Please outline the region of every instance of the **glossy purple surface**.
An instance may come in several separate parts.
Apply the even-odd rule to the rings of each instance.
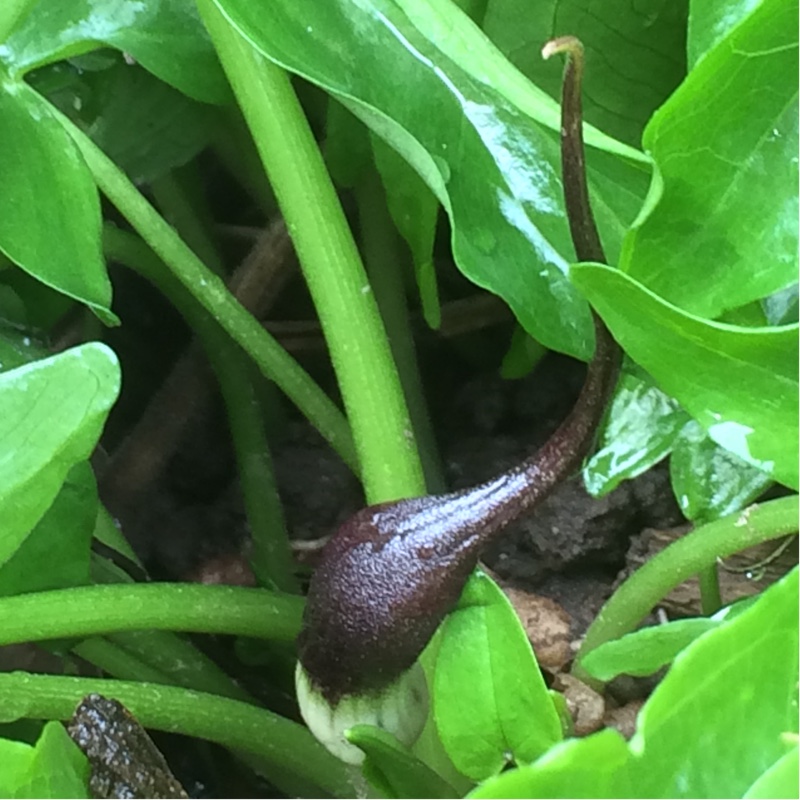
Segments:
[[[503,527],[531,508],[577,468],[591,444],[591,439],[616,378],[619,352],[604,327],[597,323],[598,347],[580,397],[570,415],[543,447],[517,467],[481,485],[457,493],[412,498],[365,508],[344,523],[327,545],[311,583],[299,647],[302,666],[330,702],[335,703],[344,695],[383,687],[412,665],[447,612],[454,606],[484,544]]]

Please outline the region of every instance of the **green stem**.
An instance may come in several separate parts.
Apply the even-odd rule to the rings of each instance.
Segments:
[[[381,182],[373,169],[356,188],[361,234],[360,242],[367,271],[387,332],[416,436],[428,491],[432,493],[441,493],[446,489],[434,433],[429,414],[417,361],[413,336],[409,320],[405,289],[403,283],[399,236],[390,216]]]
[[[86,639],[71,647],[72,653],[84,659],[110,675],[120,679],[170,685],[172,682],[167,675],[116,644],[100,636]]]
[[[299,593],[290,545],[255,386],[249,363],[242,351],[181,285],[174,289],[187,298],[181,305],[190,326],[202,342],[219,384],[226,408],[237,464],[240,484],[254,549],[250,561],[261,586]],[[181,235],[218,274],[222,272],[222,259],[194,213],[191,203],[176,180],[161,178],[156,196]],[[146,245],[132,236],[107,226],[103,241],[113,249],[105,252],[137,271],[156,278],[167,273],[164,265]]]
[[[136,659],[167,678],[164,682],[186,688],[250,702],[251,696],[236,683],[213,661],[197,649],[192,643],[173,633],[155,630],[132,631],[109,634],[106,638]],[[106,669],[114,677],[126,679],[130,676]]]
[[[270,769],[269,777],[290,796],[320,796],[320,790],[336,797],[352,797],[354,790],[346,767],[322,747],[304,727],[261,708],[230,699],[169,686],[110,680],[16,673],[0,674],[0,707],[4,721],[26,717],[42,719],[68,719],[80,701],[88,694],[95,693],[120,701],[144,727],[209,740],[228,748],[254,754]]]
[[[722,606],[722,601],[717,564],[715,562],[701,570],[698,575],[701,600],[701,608],[703,615],[710,616],[716,613]]]
[[[251,357],[265,376],[273,380],[290,398],[354,471],[358,471],[358,461],[347,424],[340,411],[300,366],[233,297],[222,281],[207,268],[113,162],[74,123],[53,109],[80,150],[98,186],[168,267],[172,274]]]
[[[257,589],[212,585],[160,583],[86,586],[0,598],[0,645],[60,638],[81,638],[107,633],[150,629],[238,635],[283,641],[293,641],[299,632],[303,603],[300,598]]]
[[[240,687],[213,661],[184,638],[171,632],[155,630],[140,630],[112,633],[106,637],[110,642],[127,652],[139,663],[143,663],[157,672],[166,676],[167,682],[187,688],[247,701],[251,696]],[[128,586],[132,583],[126,573],[119,574],[117,566],[105,559],[95,558],[91,578],[96,583]],[[121,550],[120,544],[128,545],[112,521],[107,511],[101,505],[95,535],[101,525],[111,531],[110,542],[118,543],[116,549]],[[97,664],[115,677],[128,678],[130,673],[111,672],[105,665]],[[124,669],[132,669],[136,665],[130,665]],[[135,555],[130,551],[131,558],[135,560]]]
[[[670,545],[635,572],[610,598],[591,625],[575,660],[574,674],[583,679],[589,678],[580,666],[581,659],[598,646],[632,631],[672,589],[722,558],[767,540],[775,539],[798,531],[798,499],[796,495],[752,506],[743,511],[700,527]]]
[[[237,364],[233,354],[226,362],[220,353],[211,360],[217,375],[228,412],[228,419],[237,463],[240,489],[243,497],[253,545],[250,562],[260,585],[288,592],[299,593],[300,589],[297,579],[282,507],[260,411],[261,407],[253,381],[249,379],[243,364]]]
[[[368,502],[375,503],[425,493],[424,480],[403,393],[380,316],[347,222],[318,147],[286,72],[262,56],[231,26],[211,0],[197,3],[251,132],[293,240],[332,357],[362,468],[362,478]]]

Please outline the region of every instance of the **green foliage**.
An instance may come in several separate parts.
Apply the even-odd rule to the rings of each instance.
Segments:
[[[289,794],[353,796],[364,787],[298,725],[259,707],[174,630],[210,630],[285,642],[296,637],[302,600],[262,590],[131,584],[89,549],[98,519],[108,542],[120,539],[99,502],[90,459],[120,388],[120,368],[112,351],[95,341],[52,355],[60,321],[87,308],[105,325],[116,324],[106,258],[139,270],[178,307],[211,355],[251,375],[251,360],[281,387],[380,498],[414,493],[422,484],[402,390],[371,299],[356,307],[341,287],[369,288],[330,177],[347,190],[380,183],[428,324],[440,323],[439,232],[449,226],[452,261],[467,279],[505,299],[519,323],[504,372],[519,376],[549,349],[588,359],[593,351],[590,306],[601,315],[626,353],[624,371],[583,477],[589,491],[600,496],[669,456],[673,490],[687,519],[707,525],[678,542],[620,587],[594,624],[575,670],[600,681],[670,668],[642,710],[632,742],[607,729],[584,739],[562,738],[563,699],[548,692],[525,635],[505,597],[487,577],[476,573],[440,633],[430,681],[437,746],[422,743],[413,754],[380,729],[354,727],[347,737],[365,752],[364,776],[376,795],[396,797],[486,797],[797,797],[797,570],[751,602],[720,614],[629,632],[671,586],[728,552],[796,531],[796,497],[740,513],[774,481],[797,489],[797,84],[796,0],[660,1],[643,10],[622,0],[525,3],[514,0],[342,0],[338,3],[150,0],[7,0],[0,9],[0,613],[3,641],[74,640],[120,681],[103,683],[154,726],[211,739],[252,757],[254,766]],[[260,151],[285,216],[287,195],[300,199],[291,228],[332,352],[349,419],[241,307],[134,185],[164,178],[223,141],[235,176],[260,170],[247,155]],[[558,101],[562,65],[538,57],[547,37],[576,33],[586,45],[585,107],[591,197],[610,265],[572,264],[574,257],[562,201]],[[87,765],[58,723],[50,723],[35,746],[0,739],[0,795],[12,797],[84,797]],[[65,718],[94,680],[7,674],[0,684],[3,717]],[[279,66],[322,89],[300,105]],[[206,212],[191,200],[180,233],[192,239]],[[326,169],[303,113],[325,137]],[[101,575],[123,582],[101,595],[90,584]],[[243,472],[269,454],[238,452]],[[402,436],[384,441],[387,408]],[[208,260],[217,260],[213,231],[204,233]],[[374,345],[383,356],[365,369],[363,356]],[[121,217],[136,233],[114,236]],[[287,544],[278,540],[261,542],[261,553]],[[103,338],[96,319],[86,338]],[[239,120],[251,126],[244,147]],[[100,190],[117,209],[101,207]]]
[[[386,798],[450,798],[455,796],[455,790],[434,771],[412,755],[395,737],[383,730],[372,726],[358,725],[348,730],[347,739],[365,752],[366,757],[362,770],[364,775],[372,786],[377,787]]]
[[[573,254],[561,198],[557,107],[553,100],[524,80],[469,20],[448,3],[387,4],[379,11],[354,3],[344,7],[292,2],[271,4],[269,10],[246,2],[227,2],[223,7],[237,26],[265,56],[327,89],[410,162],[450,215],[455,259],[467,278],[502,295],[531,334],[546,346],[586,358],[590,354],[591,328],[587,308],[564,274]],[[625,158],[598,158],[592,162],[598,197],[598,216],[610,254],[618,253],[623,232],[637,212],[646,187],[645,158],[637,152],[596,133],[589,140]],[[310,32],[305,21],[314,17]]]
[[[108,321],[116,319],[110,311],[111,291],[100,248],[100,205],[96,187],[76,148],[46,102],[23,84],[5,84],[0,92],[0,115],[4,119],[0,131],[0,175],[5,186],[3,212],[0,216],[0,249],[14,262],[45,284],[86,303]]]
[[[561,83],[561,67],[556,61],[543,61],[539,55],[543,39],[569,33],[578,37],[583,43],[586,53],[585,98],[584,106],[586,120],[612,136],[635,147],[640,147],[642,131],[653,113],[685,77],[686,0],[661,0],[649,3],[646,9],[633,9],[623,0],[607,0],[600,5],[583,0],[550,0],[533,4],[520,0],[487,0],[482,22],[484,31],[516,67],[534,83],[555,98],[559,98]]]
[[[573,279],[584,291],[627,353],[653,376],[661,388],[676,398],[705,429],[713,440],[744,460],[789,486],[797,489],[798,424],[796,410],[798,391],[798,329],[796,325],[777,328],[741,328],[704,320],[668,303],[620,271],[598,265],[578,265],[572,269]]]
[[[230,92],[216,56],[194,5],[173,0],[156,0],[142,4],[136,0],[83,0],[52,6],[47,0],[27,4],[32,9],[4,44],[0,60],[13,78],[17,78],[37,68],[97,50],[106,45],[128,54],[152,73],[190,97],[207,102],[221,102],[230,99]]]
[[[663,392],[647,377],[624,372],[620,379],[594,454],[584,464],[583,477],[587,490],[597,497],[610,492],[624,480],[635,477],[660,461],[671,452],[677,436],[689,417],[676,400]]]
[[[751,14],[703,57],[684,82],[647,125],[643,144],[657,162],[661,192],[655,209],[635,226],[626,240],[621,268],[666,300],[700,316],[712,318],[794,283],[797,275],[797,114],[797,86],[784,77],[797,71],[796,5],[785,0],[767,0],[757,4]]]
[[[98,500],[94,474],[87,461],[76,464],[67,474],[57,496],[17,549],[0,567],[0,595],[11,595],[27,592],[81,585],[89,582],[90,560],[89,546],[98,510]]]
[[[7,798],[90,798],[87,784],[89,773],[89,765],[84,755],[72,741],[61,724],[57,722],[49,722],[44,728],[35,746],[0,738],[0,795]]]
[[[628,745],[615,731],[607,730],[580,740],[571,740],[553,749],[532,765],[503,773],[472,793],[471,797],[745,797],[751,790],[760,796],[793,797],[797,791],[797,772],[791,770],[792,759],[796,759],[797,706],[797,631],[798,573],[796,569],[742,613],[704,633],[679,653],[673,667],[638,714],[637,733]],[[629,665],[639,660],[633,647],[628,652]]]
[[[0,564],[8,561],[52,502],[70,469],[89,456],[98,439],[107,414],[119,391],[119,366],[113,353],[104,345],[93,343],[0,374],[0,437],[7,452],[14,456],[0,461],[0,505],[4,522],[0,543]]]
[[[438,654],[433,694],[434,715],[438,731],[447,752],[458,770],[476,781],[497,773],[509,760],[528,761],[536,758],[561,739],[561,722],[547,690],[528,641],[508,600],[488,577],[477,571],[466,586],[459,604],[444,623]]]
[[[714,443],[696,421],[692,420],[683,427],[675,443],[670,465],[672,487],[685,518],[702,522],[723,517],[748,505],[760,495],[770,484],[769,474],[746,464],[741,458]]]

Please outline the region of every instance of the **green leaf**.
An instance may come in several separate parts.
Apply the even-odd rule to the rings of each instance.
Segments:
[[[784,325],[798,322],[798,285],[796,284],[778,292],[777,292],[762,300],[763,309],[769,325]]]
[[[88,462],[81,462],[71,469],[54,502],[12,555],[0,568],[0,596],[68,587],[87,583],[89,579],[90,545],[98,511],[98,499],[94,475]]]
[[[704,55],[729,34],[732,29],[741,22],[759,6],[762,0],[720,0],[710,3],[705,0],[690,0],[687,39],[688,64],[693,67]]]
[[[5,270],[0,277],[3,284],[11,288],[17,295],[24,305],[24,317],[20,324],[27,328],[44,332],[49,331],[71,309],[75,307],[76,301],[72,298],[49,286],[21,269],[14,268]],[[49,356],[49,351],[45,351],[41,357]]]
[[[696,315],[711,318],[796,282],[798,249],[798,129],[797,84],[785,76],[797,74],[797,9],[795,0],[763,0],[755,11],[708,52],[673,96],[654,116],[645,131],[644,146],[657,162],[663,191],[652,213],[631,231],[625,243],[621,268],[664,299]]]
[[[639,796],[633,794],[626,772],[629,754],[626,742],[616,730],[609,729],[582,739],[570,739],[556,746],[534,764],[507,771],[486,781],[469,794],[468,798],[613,798]]]
[[[383,796],[391,798],[452,798],[457,796],[456,790],[416,757],[393,736],[388,732],[370,725],[356,725],[346,733],[347,739],[365,752],[366,756],[362,769],[365,777]]]
[[[0,740],[0,796],[8,798],[89,798],[88,787],[89,765],[85,756],[71,739],[60,722],[52,721],[46,724],[35,746],[8,740]]]
[[[4,372],[29,363],[34,360],[45,358],[50,354],[43,344],[27,334],[13,327],[0,324],[0,372]]]
[[[339,188],[353,189],[364,177],[372,167],[371,147],[367,129],[349,110],[334,98],[330,98],[327,106],[326,127],[324,147],[325,161],[332,178]]]
[[[12,797],[18,785],[23,781],[32,757],[33,747],[23,742],[0,738],[0,763],[2,767],[0,771],[0,796],[7,798]]]
[[[0,200],[0,248],[10,259],[39,280],[65,294],[88,304],[99,317],[109,324],[119,323],[110,310],[111,288],[101,251],[101,218],[99,197],[93,180],[80,154],[45,100],[23,85],[3,83],[0,75],[0,182],[4,188]]]
[[[740,797],[789,749],[782,734],[797,731],[798,628],[797,624],[798,568],[764,592],[758,600],[732,620],[697,640],[677,657],[671,669],[643,707],[630,748],[634,756],[630,764],[632,784],[640,797]]]
[[[549,0],[533,3],[523,0],[488,0],[482,26],[484,31],[518,69],[555,99],[561,95],[562,65],[556,61],[543,61],[539,55],[544,39],[567,33],[578,37],[585,47],[584,106],[585,119],[605,132],[633,146],[640,146],[642,132],[651,115],[666,99],[685,76],[686,0],[659,0],[647,4],[646,11],[624,0],[605,0],[601,3],[593,3],[588,0]]]
[[[524,327],[547,347],[587,358],[593,345],[589,310],[565,277],[573,251],[563,208],[558,135],[559,115],[557,104],[520,75],[472,22],[453,3],[436,0],[409,2],[346,2],[321,5],[313,0],[279,0],[261,5],[246,0],[214,0],[221,10],[256,48],[273,61],[319,85],[339,99],[411,164],[446,209],[452,223],[454,256],[460,269],[474,282],[504,297]],[[589,128],[586,140],[610,152],[592,152],[589,157],[598,220],[611,258],[618,254],[622,235],[639,208],[647,182],[647,161],[643,155]]]
[[[583,466],[583,479],[588,492],[597,497],[607,494],[625,480],[638,476],[668,455],[679,432],[689,418],[677,402],[657,388],[649,378],[623,371],[601,429],[596,450]]]
[[[770,476],[743,461],[732,453],[721,448],[711,440],[701,426],[696,421],[690,421],[682,430],[675,443],[670,461],[670,471],[673,490],[683,513],[688,519],[702,523],[709,522],[740,510],[755,500],[771,483]]]
[[[715,442],[786,485],[797,487],[798,422],[797,418],[798,386],[797,366],[798,354],[797,325],[778,328],[739,328],[699,319],[668,304],[624,274],[602,265],[577,265],[572,270],[572,277],[602,317],[619,343],[634,361],[648,371],[661,389],[674,397],[704,427]]]
[[[588,653],[581,661],[581,666],[593,677],[605,682],[621,674],[640,676],[650,675],[673,660],[677,654],[702,634],[717,627],[721,622],[711,618],[693,618],[675,621],[652,627],[648,627],[603,644]]]
[[[547,353],[546,349],[538,342],[527,334],[524,329],[516,325],[513,330],[510,344],[501,364],[500,375],[505,380],[512,380],[524,377],[531,372]]]
[[[94,448],[109,410],[118,395],[120,382],[119,365],[112,351],[102,344],[89,343],[52,357],[0,374],[0,435],[4,456],[0,461],[0,517],[3,521],[0,537],[0,565],[6,563],[53,501],[70,469],[77,463],[86,460]]]
[[[447,752],[457,769],[470,778],[480,780],[497,773],[511,757],[517,761],[532,761],[561,739],[561,722],[543,680],[526,635],[506,597],[486,575],[477,572],[470,578],[456,610],[451,613],[443,624],[434,680],[433,707],[437,730]]]
[[[97,100],[88,123],[88,131],[95,143],[137,183],[151,182],[173,168],[181,166],[197,155],[211,140],[218,121],[215,108],[192,100],[144,70],[121,62],[113,67],[94,74],[91,83]]]
[[[33,69],[94,50],[105,45],[117,48],[135,59],[146,69],[189,96],[201,101],[218,103],[230,100],[230,91],[218,60],[194,4],[175,0],[73,0],[67,3],[53,3],[49,0],[41,0],[0,49],[0,60],[14,76],[19,77]]]
[[[433,250],[440,202],[419,176],[398,153],[377,137],[372,136],[372,144],[375,161],[386,192],[388,207],[395,225],[411,251],[424,318],[431,328],[438,329],[441,321],[441,315],[436,277],[433,260]]]
[[[775,800],[781,798],[788,800],[795,798],[800,794],[800,787],[798,779],[799,768],[798,757],[798,746],[796,745],[762,774],[748,790],[743,797],[749,800],[760,798],[767,800]]]

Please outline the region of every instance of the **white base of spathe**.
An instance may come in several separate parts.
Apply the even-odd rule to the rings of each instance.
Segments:
[[[414,743],[422,731],[427,717],[429,701],[427,684],[422,667],[417,662],[393,683],[383,690],[364,695],[345,696],[335,707],[331,706],[318,690],[313,687],[307,674],[298,661],[295,677],[297,696],[302,716],[314,736],[332,753],[344,762],[360,765],[365,757],[363,751],[346,740],[344,732],[356,725],[363,724],[372,725],[393,734],[399,741],[408,746]]]

